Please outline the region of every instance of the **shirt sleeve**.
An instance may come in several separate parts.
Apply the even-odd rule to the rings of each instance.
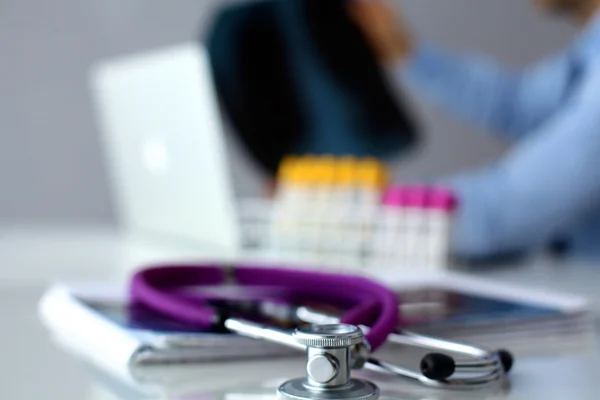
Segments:
[[[410,59],[400,67],[395,69],[395,73],[404,84],[427,97],[443,108],[459,116],[491,130],[499,136],[508,139],[517,139],[532,130],[552,112],[553,98],[560,96],[560,86],[565,83],[564,62],[562,55],[551,57],[525,71],[513,72],[499,67],[488,59],[475,56],[457,56],[426,44],[421,44]]]
[[[461,202],[456,221],[453,247],[456,255],[473,256],[488,256],[505,252],[534,250],[547,244],[558,235],[569,231],[600,207],[600,94],[600,73],[587,77],[574,95],[562,109],[519,144],[496,166],[476,173],[452,178],[446,182],[455,189]]]

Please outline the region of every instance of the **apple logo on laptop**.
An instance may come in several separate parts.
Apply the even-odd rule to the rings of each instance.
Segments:
[[[142,146],[141,152],[143,165],[152,175],[164,175],[167,173],[169,166],[169,158],[167,148],[161,139],[156,138],[152,138],[145,141]]]

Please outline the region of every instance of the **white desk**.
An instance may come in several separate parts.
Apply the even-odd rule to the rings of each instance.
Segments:
[[[135,398],[134,394],[116,395],[95,380],[74,360],[51,345],[37,318],[36,303],[46,285],[53,280],[124,280],[133,266],[141,260],[180,258],[223,258],[223,254],[211,254],[203,249],[186,247],[138,246],[119,238],[114,231],[98,229],[22,229],[0,230],[0,258],[4,266],[0,270],[0,313],[4,318],[3,328],[0,332],[0,353],[4,357],[0,367],[0,394],[2,398],[25,399],[102,400]],[[505,393],[473,392],[432,392],[377,377],[377,381],[391,399],[484,399],[597,400],[600,396],[600,351],[585,355],[578,355],[556,358],[519,359],[512,375],[512,389]],[[236,394],[250,400],[250,393],[263,394],[262,398],[271,398],[273,385],[283,378],[303,376],[302,359],[240,364],[203,366],[188,371],[194,385],[199,391],[222,392],[201,398],[221,398],[236,400]],[[600,280],[600,268],[583,265],[550,265],[541,263],[530,266],[506,269],[497,269],[476,273],[499,281],[516,282],[551,289],[559,289],[586,295],[600,304],[600,291],[596,288]]]

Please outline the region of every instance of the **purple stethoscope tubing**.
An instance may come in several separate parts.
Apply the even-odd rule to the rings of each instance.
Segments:
[[[340,322],[353,325],[366,325],[370,327],[366,340],[374,351],[386,342],[387,336],[396,329],[399,319],[399,306],[397,296],[385,286],[363,277],[307,271],[251,266],[239,266],[231,269],[210,265],[165,265],[142,269],[132,277],[130,289],[131,299],[172,318],[204,328],[209,328],[221,324],[225,316],[207,303],[211,300],[216,300],[214,294],[204,296],[200,293],[195,293],[193,298],[177,295],[177,290],[199,286],[208,286],[223,285],[233,281],[235,285],[247,287],[267,287],[279,292],[289,294],[290,298],[307,300],[338,299],[352,306],[341,318]]]

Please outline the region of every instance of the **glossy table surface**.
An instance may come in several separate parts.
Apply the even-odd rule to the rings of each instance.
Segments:
[[[0,258],[4,264],[0,273],[0,314],[4,318],[0,335],[0,352],[4,361],[0,364],[0,396],[7,399],[25,399],[98,400],[152,398],[225,399],[230,400],[275,398],[274,389],[282,380],[303,375],[303,358],[254,362],[205,365],[175,369],[150,371],[149,381],[154,382],[154,375],[171,382],[163,388],[145,387],[135,390],[92,370],[86,365],[55,347],[37,318],[37,301],[48,284],[54,281],[88,281],[93,280],[123,282],[133,267],[144,261],[178,258],[217,259],[235,258],[196,247],[167,246],[163,243],[124,239],[110,229],[90,228],[21,227],[0,230]],[[500,399],[516,400],[527,399],[561,400],[566,399],[597,400],[600,396],[600,351],[591,349],[588,353],[551,357],[532,357],[518,360],[511,378],[511,387],[472,392],[431,391],[405,382],[375,375],[365,375],[380,384],[385,398],[402,399]],[[596,309],[600,310],[600,267],[581,263],[563,264],[542,260],[524,266],[480,270],[472,273],[501,282],[513,282],[551,290],[559,290],[584,295],[592,300]]]

